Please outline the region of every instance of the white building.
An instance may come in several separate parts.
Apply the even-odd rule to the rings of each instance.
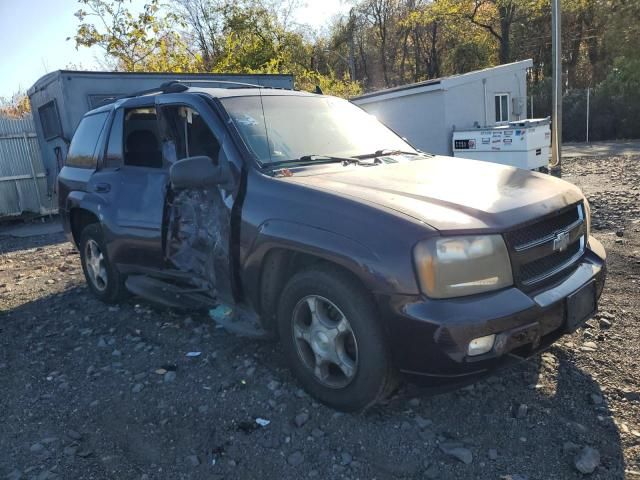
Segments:
[[[459,75],[430,80],[369,93],[351,99],[351,101],[376,117],[419,149],[436,154],[451,155],[452,133],[455,130],[493,126],[526,118],[526,77],[527,69],[533,67],[532,59],[521,61]]]

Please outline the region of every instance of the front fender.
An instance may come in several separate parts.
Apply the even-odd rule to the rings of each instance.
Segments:
[[[249,292],[252,302],[257,305],[257,291],[259,293],[262,264],[269,251],[276,248],[305,253],[342,266],[358,277],[366,288],[373,293],[389,293],[403,290],[402,279],[390,275],[382,267],[381,258],[367,246],[353,239],[328,230],[300,223],[275,219],[263,222],[260,226],[257,234],[243,267],[243,276],[246,292]]]

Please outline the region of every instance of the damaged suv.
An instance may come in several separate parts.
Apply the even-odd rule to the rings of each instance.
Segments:
[[[253,87],[209,88],[172,82],[153,92],[125,98],[87,113],[78,127],[59,178],[59,205],[67,235],[78,247],[89,289],[104,302],[118,302],[128,291],[167,306],[209,308],[213,317],[230,329],[277,337],[296,378],[314,397],[335,408],[348,411],[366,408],[390,393],[400,374],[418,379],[461,380],[487,372],[513,358],[530,356],[577,328],[595,313],[605,278],[605,250],[590,234],[589,204],[577,187],[554,177],[495,164],[431,155],[417,150],[358,107],[338,98],[302,92]]]

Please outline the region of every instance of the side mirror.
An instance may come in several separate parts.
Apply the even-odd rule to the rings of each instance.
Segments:
[[[214,165],[212,159],[207,156],[196,156],[184,158],[171,166],[169,176],[173,189],[201,189],[215,186],[227,182],[227,177],[226,172],[219,166]]]

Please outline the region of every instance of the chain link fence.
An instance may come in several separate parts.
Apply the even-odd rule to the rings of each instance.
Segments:
[[[563,95],[562,130],[562,137],[564,142],[586,142],[621,139],[633,139],[640,138],[640,104],[623,96],[613,95],[604,89],[594,88],[586,89],[571,89]],[[537,92],[528,97],[527,106],[528,118],[543,118],[551,115],[551,109],[552,101],[550,92]]]

